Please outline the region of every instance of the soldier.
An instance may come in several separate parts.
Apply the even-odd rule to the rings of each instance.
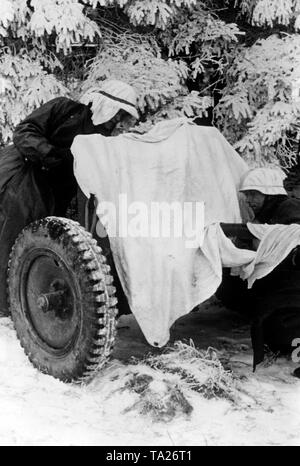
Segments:
[[[83,97],[81,102],[77,102],[65,97],[59,97],[49,101],[33,112],[16,127],[13,136],[13,144],[3,149],[0,153],[0,248],[1,252],[0,271],[0,312],[7,313],[6,290],[6,278],[9,254],[17,236],[26,225],[33,221],[49,215],[65,216],[67,208],[77,191],[77,185],[73,172],[73,157],[70,150],[75,135],[97,133],[110,137],[117,124],[129,117],[138,118],[136,103],[137,98],[135,90],[129,85],[117,80],[107,80],[98,88],[90,89]]]
[[[252,340],[254,352],[254,366],[263,360],[265,342],[272,350],[286,353],[293,351],[292,342],[294,338],[300,337],[300,249],[298,245],[269,275],[256,281],[251,290],[247,290],[245,283],[237,277],[231,277],[227,274],[219,292],[219,296],[224,295],[239,295],[239,307],[247,306],[252,323]],[[300,200],[291,198],[287,194],[283,184],[285,174],[278,168],[256,168],[248,172],[243,179],[240,190],[245,194],[247,200],[255,215],[254,223],[285,224],[300,223]],[[256,239],[249,231],[245,225],[231,224],[221,224],[223,230],[227,236],[235,236],[243,241],[243,248],[247,244],[249,249],[256,249],[255,245]]]
[[[14,144],[27,164],[31,164],[40,181],[40,185],[50,187],[54,197],[54,214],[63,216],[70,201],[75,194],[77,186],[73,173],[73,158],[70,150],[74,137],[79,134],[90,134],[97,133],[106,136],[110,136],[118,123],[131,116],[137,119],[136,101],[137,99],[135,91],[131,86],[123,82],[115,80],[108,80],[99,88],[93,88],[86,92],[79,103],[65,97],[58,97],[46,103],[32,113],[16,127],[13,137]]]

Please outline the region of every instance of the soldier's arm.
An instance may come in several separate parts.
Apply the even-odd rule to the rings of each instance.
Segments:
[[[45,167],[50,167],[59,164],[68,149],[56,147],[49,141],[49,136],[53,130],[57,120],[63,116],[72,104],[71,100],[64,97],[59,97],[49,101],[34,111],[26,118],[16,126],[13,136],[13,140],[14,144],[25,159]],[[63,151],[65,153],[59,153]]]

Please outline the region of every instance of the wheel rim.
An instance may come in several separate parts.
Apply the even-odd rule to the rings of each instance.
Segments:
[[[63,355],[71,348],[79,333],[81,321],[81,312],[80,291],[78,287],[76,277],[70,268],[56,253],[51,250],[40,248],[36,248],[28,253],[22,267],[20,285],[20,297],[23,312],[31,328],[33,334],[38,344],[48,351],[57,355]]]

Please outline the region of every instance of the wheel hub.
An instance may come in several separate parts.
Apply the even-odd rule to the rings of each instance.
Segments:
[[[37,298],[37,307],[44,313],[50,312],[54,312],[56,317],[63,319],[67,317],[67,313],[71,311],[72,305],[70,298],[70,294],[67,287],[66,283],[61,280],[55,280],[50,286],[49,292],[40,294]]]
[[[72,272],[67,264],[54,252],[48,250],[42,249],[36,249],[28,256],[23,268],[22,275],[21,298],[24,311],[42,345],[47,345],[48,349],[57,352],[65,352],[78,333],[80,322],[80,315],[81,301],[75,276]]]

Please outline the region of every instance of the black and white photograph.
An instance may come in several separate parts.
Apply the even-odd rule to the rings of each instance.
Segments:
[[[101,446],[101,461],[108,463],[191,463],[201,446],[300,446],[300,0],[0,0],[0,446]]]

